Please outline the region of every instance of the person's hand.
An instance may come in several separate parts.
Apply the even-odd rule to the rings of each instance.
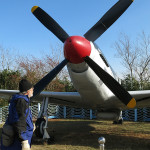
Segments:
[[[34,126],[33,131],[34,132],[36,128],[35,123],[33,123],[33,128]]]
[[[30,146],[28,142],[28,140],[24,140],[26,141],[22,141],[22,150],[30,150]]]

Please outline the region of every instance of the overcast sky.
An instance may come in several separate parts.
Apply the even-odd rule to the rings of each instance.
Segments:
[[[74,35],[78,35],[82,36],[103,16],[118,0],[1,0],[0,3],[0,45],[5,48],[9,49],[14,49],[18,51],[22,55],[28,56],[32,55],[36,57],[41,57],[42,53],[49,54],[52,46],[55,49],[58,45],[62,45],[62,43],[35,18],[31,12],[31,8],[35,5],[39,6],[55,19],[60,25],[70,36]],[[113,47],[114,44],[119,38],[120,33],[124,33],[128,35],[133,41],[143,30],[146,34],[150,34],[150,0],[135,0],[132,4],[122,16],[103,34],[100,38],[95,41],[100,48],[103,52],[105,56],[109,63],[118,75],[122,72],[124,68],[120,65],[120,60],[115,57],[116,52]]]

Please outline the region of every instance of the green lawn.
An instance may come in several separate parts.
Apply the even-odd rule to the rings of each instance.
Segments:
[[[111,121],[107,121],[87,120],[78,120],[80,119],[74,120],[70,119],[66,120],[62,119],[58,120],[52,119],[54,120],[49,121],[48,127],[49,126],[48,130],[49,134],[55,137],[55,142],[50,145],[43,144],[39,140],[38,142],[36,141],[40,139],[37,139],[34,134],[33,139],[33,141],[32,150],[86,150],[99,150],[98,138],[102,136],[105,137],[106,141],[105,146],[105,150],[150,150],[150,123],[136,122],[126,122],[125,121],[123,125],[113,125]]]

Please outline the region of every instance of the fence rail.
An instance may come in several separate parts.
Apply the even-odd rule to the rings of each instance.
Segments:
[[[52,105],[50,104],[49,103],[47,111],[49,118],[76,118],[91,119],[95,119],[96,117],[96,110],[89,109],[77,108],[73,108],[65,106]],[[133,121],[150,121],[150,108],[144,108],[140,109],[132,109],[123,111],[122,114],[124,120]],[[7,106],[0,108],[0,124],[5,121],[8,115],[8,106]],[[37,104],[39,105],[30,106],[32,115],[34,119],[36,119],[40,110],[40,103]]]

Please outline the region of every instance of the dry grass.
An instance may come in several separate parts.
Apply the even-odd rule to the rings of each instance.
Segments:
[[[99,148],[98,141],[97,143],[98,138],[102,136],[106,138],[105,150],[150,150],[150,123],[136,122],[126,122],[125,121],[123,125],[113,125],[111,121],[107,121],[87,120],[63,120],[65,119],[58,120],[52,119],[54,120],[49,121],[49,126],[48,130],[49,134],[55,137],[55,142],[49,145],[42,145],[41,142],[35,142],[35,140],[38,140],[34,134],[33,139],[34,141],[32,146],[32,150],[86,150],[98,150]]]

